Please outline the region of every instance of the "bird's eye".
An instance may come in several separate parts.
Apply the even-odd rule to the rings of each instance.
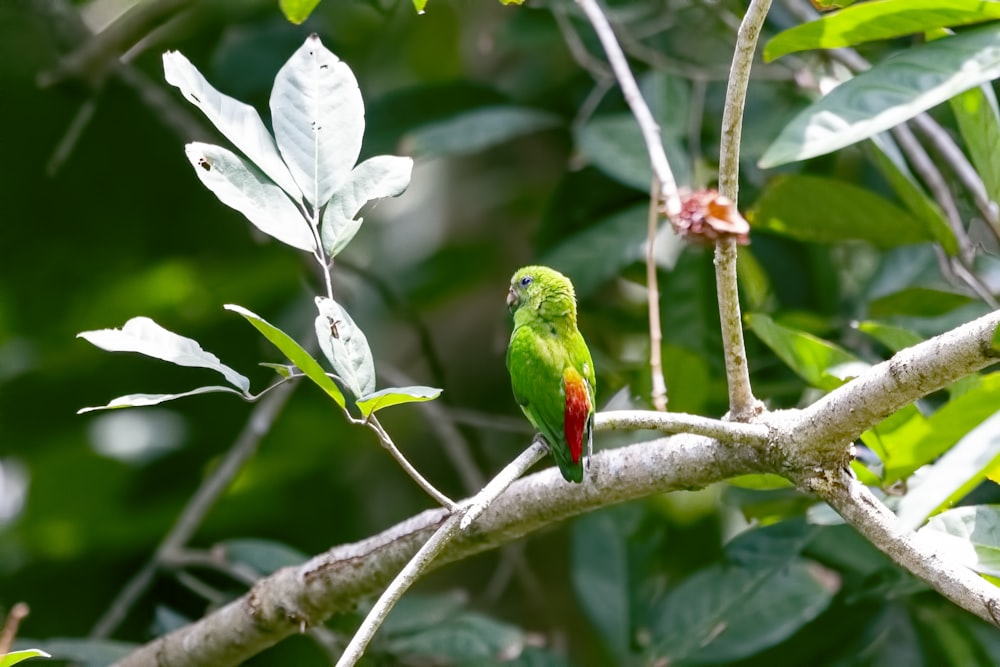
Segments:
[[[524,276],[519,282],[522,287],[526,287],[532,283],[534,279],[530,276]]]

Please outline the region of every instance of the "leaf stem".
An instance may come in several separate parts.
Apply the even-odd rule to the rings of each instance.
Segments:
[[[374,432],[382,444],[410,477],[429,495],[437,502],[450,510],[456,510],[456,503],[437,489],[417,471],[396,446],[389,435],[373,413],[365,422]]]

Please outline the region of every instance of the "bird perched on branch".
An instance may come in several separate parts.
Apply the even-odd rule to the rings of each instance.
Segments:
[[[578,329],[575,292],[571,281],[559,272],[545,266],[529,266],[516,271],[511,281],[506,303],[513,313],[514,326],[507,353],[507,363],[514,395],[523,412],[548,445],[564,478],[570,482],[581,482],[583,477],[583,444],[587,444],[588,460],[591,452],[596,382],[593,362],[588,348]]]

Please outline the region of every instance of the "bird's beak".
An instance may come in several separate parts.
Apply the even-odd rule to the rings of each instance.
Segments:
[[[519,300],[518,296],[512,285],[507,292],[506,302],[508,309],[512,309],[514,307],[518,304]]]

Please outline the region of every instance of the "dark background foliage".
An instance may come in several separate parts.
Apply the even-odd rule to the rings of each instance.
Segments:
[[[508,329],[503,301],[509,275],[521,264],[546,260],[572,275],[581,291],[581,327],[596,358],[600,405],[648,407],[648,345],[641,250],[645,232],[644,154],[613,128],[587,124],[621,117],[627,108],[614,90],[593,102],[594,77],[575,62],[549,6],[503,7],[499,3],[434,0],[420,17],[407,1],[325,1],[304,26],[291,26],[271,2],[208,1],[151,40],[131,64],[166,101],[152,102],[117,75],[96,86],[76,78],[42,89],[36,83],[76,43],[52,8],[99,13],[115,6],[18,0],[0,4],[0,144],[4,160],[0,207],[0,607],[24,599],[33,609],[20,635],[40,640],[84,636],[134,571],[143,565],[191,495],[238,435],[252,407],[228,395],[208,395],[153,408],[76,416],[75,411],[125,393],[184,391],[211,380],[196,372],[137,357],[104,354],[73,336],[80,331],[118,326],[140,313],[200,343],[264,388],[273,375],[258,362],[284,360],[223,303],[238,303],[307,339],[317,276],[295,252],[264,239],[196,182],[182,152],[185,141],[213,136],[210,127],[162,80],[161,51],[178,48],[221,90],[265,111],[274,73],[312,31],[354,69],[367,105],[364,154],[412,154],[417,161],[410,189],[398,199],[379,202],[334,270],[335,291],[369,337],[378,367],[445,390],[440,402],[460,430],[482,475],[491,475],[525,446],[531,436],[511,397],[503,359]],[[742,650],[689,652],[690,664],[995,664],[1000,658],[998,635],[924,590],[844,526],[818,527],[782,519],[801,515],[806,504],[790,490],[754,491],[722,486],[658,497],[587,516],[430,575],[373,648],[372,662],[421,664],[428,629],[404,624],[430,610],[471,609],[530,633],[522,664],[623,664],[656,655],[655,645],[682,632],[668,608],[712,597],[691,575],[737,585],[740,565],[770,556],[782,562],[754,586],[800,593],[747,606],[773,612],[774,623],[748,632]],[[244,537],[282,544],[307,555],[363,538],[431,504],[364,429],[349,426],[320,390],[304,384],[189,545],[196,550]],[[879,250],[861,243],[810,243],[758,232],[740,260],[744,307],[848,346],[870,361],[887,353],[847,325],[871,314],[871,301],[913,285],[942,285],[929,243]],[[634,42],[632,53],[685,184],[710,185],[717,160],[722,100],[741,2],[669,2],[608,2],[615,21]],[[727,402],[711,251],[692,246],[660,271],[666,372],[672,410],[720,416]],[[208,568],[163,572],[114,636],[137,643],[242,591],[242,584]],[[753,164],[784,122],[810,98],[781,63],[757,67],[747,106],[740,207],[749,211],[775,176]],[[383,423],[413,462],[446,493],[469,494],[420,405],[388,410]],[[773,407],[793,406],[815,395],[759,339],[747,334],[754,389]],[[835,177],[884,194],[889,190],[861,148],[779,170]],[[902,323],[931,334],[987,308],[960,293],[938,312],[921,300],[895,306]],[[485,139],[452,123],[461,113],[500,106],[532,111],[531,132],[492,127]],[[320,646],[297,637],[258,657],[252,664],[328,664]],[[502,634],[486,617],[466,616],[438,646]],[[84,104],[94,110],[68,156],[52,169],[53,156]],[[602,58],[588,27],[570,17],[583,48]],[[726,543],[751,517],[773,526]],[[766,29],[769,35],[794,21],[777,6]],[[360,617],[335,618],[330,626],[347,638]],[[482,664],[441,649],[454,663]],[[874,58],[893,45],[868,48]],[[131,456],[107,448],[125,443]]]

